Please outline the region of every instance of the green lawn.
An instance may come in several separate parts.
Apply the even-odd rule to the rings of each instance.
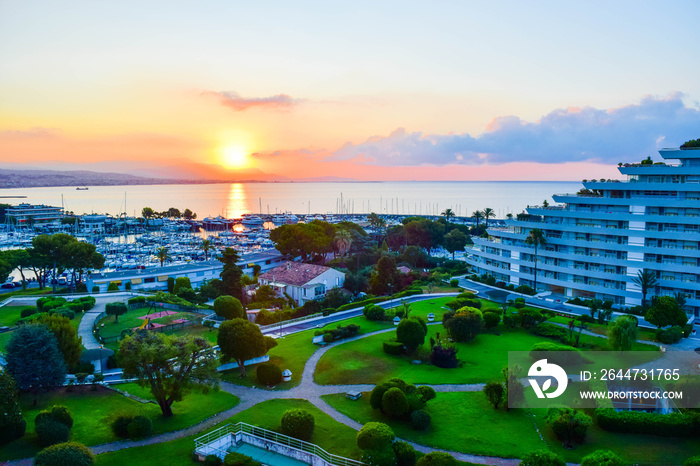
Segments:
[[[261,403],[247,410],[242,412],[204,432],[196,435],[165,443],[129,449],[102,454],[97,457],[97,465],[106,465],[150,466],[154,464],[166,464],[174,466],[189,466],[193,464],[191,457],[194,450],[194,439],[209,431],[213,430],[229,423],[244,422],[272,430],[279,430],[281,416],[286,410],[300,408],[307,410],[315,416],[315,430],[311,442],[320,446],[329,452],[338,455],[358,459],[361,454],[356,446],[356,431],[336,421],[305,400],[288,399],[286,400],[273,400]]]
[[[372,422],[383,422],[390,425],[398,437],[434,448],[480,455],[507,457],[521,457],[529,451],[546,447],[535,430],[532,419],[525,410],[519,409],[507,411],[503,409],[496,410],[488,403],[482,392],[464,392],[460,393],[438,393],[436,399],[429,401],[425,409],[432,417],[431,426],[425,431],[416,431],[410,427],[410,422],[393,420],[369,406],[369,393],[364,393],[362,399],[355,401],[349,400],[342,394],[322,396],[323,400],[342,413],[361,423]]]
[[[21,306],[6,306],[0,307],[0,326],[14,326],[21,317],[20,313],[23,308],[28,306],[23,305]],[[0,333],[0,352],[5,352],[5,349],[11,338],[13,331]],[[75,318],[71,320],[72,326],[77,330],[84,313],[76,313]]]
[[[110,421],[115,415],[125,412],[145,415],[153,421],[154,433],[160,433],[181,429],[197,423],[217,413],[235,406],[239,401],[237,397],[221,391],[210,392],[206,395],[196,392],[186,395],[183,401],[173,404],[174,417],[163,419],[159,406],[152,403],[142,404],[113,391],[101,388],[94,392],[86,386],[69,393],[61,391],[41,396],[37,406],[32,405],[33,398],[24,394],[21,399],[23,414],[27,422],[27,432],[25,436],[0,448],[0,460],[9,460],[33,456],[39,450],[34,432],[34,419],[40,410],[56,405],[64,405],[69,409],[73,417],[72,439],[87,445],[94,445],[118,440],[110,430]],[[140,397],[150,398],[150,393],[134,384],[124,384],[117,387]]]
[[[127,311],[125,314],[118,317],[118,322],[115,322],[115,316],[107,316],[103,318],[98,322],[99,332],[100,336],[107,338],[120,335],[123,330],[136,328],[142,325],[144,321],[143,316],[157,312],[158,311],[150,312],[148,306]],[[187,312],[180,312],[169,316],[165,315],[151,320],[151,322],[166,325],[176,319],[181,318],[189,320],[194,320],[201,315]]]
[[[586,330],[587,330],[600,335],[606,336],[608,329],[608,325],[595,323],[586,323]],[[653,330],[640,328],[639,335],[639,340],[648,341],[656,341],[656,334]],[[568,325],[568,323],[571,319],[567,317],[557,316],[547,320],[548,322]]]

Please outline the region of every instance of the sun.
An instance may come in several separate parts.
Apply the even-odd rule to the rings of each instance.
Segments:
[[[245,168],[249,166],[250,162],[250,158],[247,151],[242,146],[228,146],[222,149],[222,163],[226,168],[235,169]]]

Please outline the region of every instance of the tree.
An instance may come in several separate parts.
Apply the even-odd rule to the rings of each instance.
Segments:
[[[214,247],[210,239],[204,239],[201,244],[201,247],[205,254],[205,260],[207,260],[208,262],[209,251],[214,250]]]
[[[237,298],[226,295],[217,297],[214,301],[214,310],[217,315],[227,320],[236,319],[242,319],[246,317],[246,315],[241,302]]]
[[[67,367],[74,370],[78,365],[82,351],[82,339],[77,333],[76,329],[68,318],[57,314],[51,315],[42,315],[37,321],[38,324],[46,326],[56,338],[58,348],[62,354]]]
[[[597,313],[601,310],[603,303],[600,299],[591,299],[587,301],[587,302],[590,314],[592,319],[595,319],[596,313]]]
[[[243,298],[241,279],[243,273],[241,268],[236,264],[241,260],[237,251],[232,248],[226,248],[221,257],[216,258],[223,263],[223,269],[220,275],[222,283],[222,294]]]
[[[483,216],[483,212],[479,210],[477,210],[472,213],[472,219],[473,217],[476,221],[476,227],[478,230],[480,220],[484,218]]]
[[[524,400],[524,388],[519,379],[522,369],[519,365],[512,365],[514,366],[502,368],[502,372],[504,379],[506,409],[508,410],[512,407],[518,407]]]
[[[386,294],[389,292],[392,287],[396,292],[399,284],[399,273],[396,267],[396,262],[394,258],[390,256],[382,256],[377,263],[376,268],[371,277],[369,283],[373,293],[377,295]]]
[[[23,325],[14,331],[7,346],[7,363],[5,368],[15,381],[19,390],[32,392],[35,396],[34,403],[37,401],[36,396],[43,390],[53,389],[63,384],[65,380],[66,369],[62,354],[58,348],[56,337],[43,325]]]
[[[537,288],[537,265],[538,247],[546,245],[546,239],[543,230],[537,228],[533,228],[530,232],[528,236],[525,240],[525,244],[530,246],[534,246],[534,284],[533,288],[536,292]]]
[[[126,305],[122,302],[114,302],[112,303],[107,303],[105,307],[105,313],[108,315],[113,315],[115,318],[115,323],[118,323],[118,316],[122,315],[126,313],[128,309]]]
[[[458,466],[458,461],[454,457],[449,454],[445,452],[437,451],[433,451],[420,458],[416,464],[416,466]]]
[[[315,425],[315,420],[313,415],[308,411],[301,409],[292,409],[284,412],[281,419],[281,433],[285,435],[305,441],[311,441]]]
[[[172,258],[167,247],[164,246],[160,247],[156,250],[156,256],[157,258],[160,262],[161,267],[163,266],[165,261],[167,260],[171,260]]]
[[[646,304],[646,298],[649,291],[654,289],[657,284],[657,280],[654,272],[646,269],[638,270],[637,276],[632,279],[633,283],[634,283],[640,287],[642,294],[642,307],[644,308]]]
[[[519,466],[566,466],[566,462],[558,455],[546,449],[541,449],[529,453],[523,456]]]
[[[598,450],[586,456],[582,459],[581,466],[626,466],[626,464],[621,458],[611,451],[607,450]]]
[[[93,258],[99,264],[99,253],[94,257],[94,248],[77,246],[78,242],[76,238],[70,235],[62,233],[58,233],[50,235],[39,235],[33,238],[32,243],[32,248],[28,249],[29,257],[29,263],[36,276],[41,288],[45,285],[45,281],[49,271],[53,271],[53,276],[55,277],[64,270],[73,268],[75,259],[74,254],[85,254],[91,257],[85,260],[92,264]],[[53,281],[53,288],[55,293],[56,281]],[[81,255],[81,260],[84,259]]]
[[[566,407],[549,408],[546,417],[546,421],[558,439],[565,443],[566,447],[572,447],[574,443],[583,443],[586,435],[587,429],[592,423],[591,417],[574,409]]]
[[[456,250],[457,251],[465,250],[464,249],[467,243],[467,236],[458,229],[454,229],[447,233],[444,237],[444,245],[445,249],[452,254],[452,258],[454,259]]]
[[[624,315],[619,317],[611,323],[608,329],[608,338],[611,346],[614,350],[625,351],[629,351],[637,340],[639,332],[636,319],[632,316]]]
[[[404,318],[398,325],[396,330],[397,340],[405,345],[409,354],[413,353],[420,346],[424,344],[426,333],[427,335],[427,324],[418,317],[411,317],[409,318]]]
[[[463,307],[457,311],[454,315],[443,320],[443,325],[446,329],[448,334],[454,341],[465,342],[470,342],[483,330],[483,321],[482,314],[478,309],[470,307]]]
[[[120,342],[118,361],[124,372],[124,376],[136,378],[139,385],[150,389],[155,400],[160,407],[164,417],[173,416],[172,404],[183,399],[186,394],[196,388],[206,390],[210,387],[218,387],[217,360],[211,345],[207,340],[201,337],[186,336],[180,337],[166,335],[162,333],[140,332],[126,337]]]
[[[11,250],[0,252],[0,281],[5,281],[8,275],[15,269],[17,269],[21,276],[23,288],[26,288],[26,279],[24,273],[25,269],[30,268],[30,257],[28,251],[25,249],[19,249],[15,250]],[[3,262],[5,268],[3,274]]]
[[[505,389],[502,383],[500,382],[491,381],[486,384],[483,390],[483,392],[491,405],[496,409],[498,409],[499,405],[503,399],[505,393]]]
[[[455,213],[454,212],[451,208],[447,208],[440,214],[445,217],[445,219],[448,223],[450,222],[450,218],[454,218],[455,217]]]
[[[26,430],[26,422],[22,416],[17,390],[14,381],[9,373],[5,370],[0,370],[0,413],[3,413],[0,417],[0,446],[23,436]]]
[[[154,212],[152,208],[148,207],[144,207],[142,210],[142,217],[145,219],[146,227],[148,227],[148,223],[150,218],[154,217]]]
[[[342,258],[346,255],[350,249],[352,244],[353,238],[350,232],[344,229],[338,229],[335,234],[333,242],[334,248],[334,253],[337,252]]]
[[[669,296],[663,296],[655,299],[653,304],[646,313],[645,317],[648,322],[660,328],[668,326],[677,326],[681,327],[685,326],[688,320],[688,316],[681,308],[673,297]]]
[[[167,217],[170,218],[181,218],[182,214],[181,214],[180,210],[174,207],[172,207],[168,209],[167,213]]]
[[[485,224],[488,229],[488,224],[489,218],[495,218],[495,211],[491,208],[485,208],[483,211],[483,217],[485,220]]]
[[[220,325],[217,340],[221,352],[223,356],[222,361],[227,362],[234,359],[238,364],[240,373],[240,378],[246,378],[245,366],[244,364],[246,360],[262,356],[267,353],[268,349],[263,335],[257,325],[245,319],[236,318],[224,322]]]
[[[73,442],[66,442],[53,445],[40,451],[35,457],[34,462],[35,466],[94,466],[94,457],[90,449],[81,443]]]
[[[192,212],[189,208],[186,208],[183,213],[183,217],[187,220],[192,220],[197,218],[197,214]]]

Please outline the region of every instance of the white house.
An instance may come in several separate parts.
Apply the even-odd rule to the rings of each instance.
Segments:
[[[317,265],[293,262],[288,262],[264,273],[259,276],[260,285],[270,285],[281,295],[288,294],[299,306],[308,301],[323,299],[327,290],[343,286],[345,278],[344,273],[328,267]]]

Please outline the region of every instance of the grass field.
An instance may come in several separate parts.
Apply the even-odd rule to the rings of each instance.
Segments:
[[[355,401],[349,400],[342,394],[327,395],[322,397],[327,403],[342,413],[361,423],[372,422],[382,422],[390,425],[398,437],[434,448],[488,456],[519,457],[532,450],[547,447],[535,430],[532,419],[525,410],[520,409],[508,411],[503,409],[495,410],[487,401],[482,392],[463,392],[459,393],[438,393],[436,399],[429,401],[425,409],[432,417],[431,427],[424,431],[416,431],[410,427],[410,422],[393,420],[369,406],[369,393],[364,393],[362,399]]]
[[[0,307],[0,326],[7,326],[11,327],[15,325],[17,321],[21,318],[20,311],[27,306],[23,305],[21,306],[6,306]],[[9,332],[0,333],[0,353],[5,351],[5,349],[11,338],[13,333],[12,331],[7,331]],[[75,318],[71,320],[72,326],[77,330],[84,313],[76,313]]]
[[[118,322],[115,322],[115,316],[107,316],[101,319],[97,324],[99,328],[99,332],[100,336],[107,338],[120,335],[123,330],[136,328],[142,325],[145,320],[140,317],[154,313],[149,311],[148,306],[127,311],[125,314],[118,317]],[[166,325],[179,318],[190,320],[194,320],[201,315],[187,312],[179,312],[170,316],[163,314],[163,316],[151,319],[151,322]]]
[[[595,323],[586,323],[586,330],[587,330],[600,335],[606,336],[608,331],[608,325]],[[656,334],[653,330],[640,328],[639,335],[639,340],[648,341],[656,341]],[[572,319],[565,317],[560,316],[556,316],[548,320],[548,322],[563,324],[568,325],[568,322]]]
[[[38,406],[32,406],[33,399],[26,395],[21,396],[22,411],[27,423],[27,432],[24,437],[0,447],[0,460],[8,460],[34,456],[39,448],[34,431],[34,419],[39,412],[54,405],[63,405],[69,409],[74,420],[74,425],[71,431],[71,439],[89,445],[94,445],[119,440],[110,430],[110,420],[119,413],[128,413],[143,414],[152,420],[155,433],[167,432],[184,428],[202,421],[214,414],[235,406],[239,401],[237,397],[221,391],[210,392],[206,395],[199,392],[194,392],[184,397],[183,401],[173,404],[174,417],[163,418],[159,406],[152,403],[143,404],[110,390],[102,388],[94,392],[87,387],[81,387],[72,392],[56,392],[40,396]],[[150,400],[150,392],[134,384],[124,384],[117,387],[138,396]]]
[[[97,457],[97,465],[113,465],[150,466],[154,464],[166,464],[174,466],[189,466],[193,464],[191,457],[194,449],[194,439],[207,432],[223,426],[229,423],[244,422],[272,430],[279,430],[281,416],[286,410],[300,408],[311,412],[315,418],[315,425],[314,434],[311,442],[320,446],[329,452],[338,455],[358,459],[361,453],[356,446],[356,431],[336,421],[305,400],[289,399],[287,400],[273,400],[261,403],[247,410],[242,412],[204,432],[196,435],[165,443],[129,449],[103,454]]]

